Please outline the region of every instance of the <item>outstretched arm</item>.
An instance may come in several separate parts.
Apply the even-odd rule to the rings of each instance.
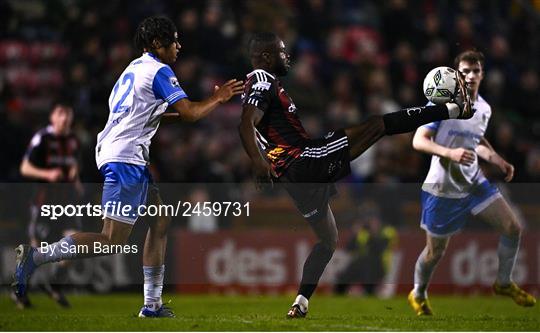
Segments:
[[[414,149],[428,154],[435,155],[452,160],[453,161],[465,165],[471,165],[475,160],[475,154],[473,151],[462,148],[451,148],[445,147],[435,142],[433,139],[435,132],[429,128],[423,127],[419,127],[414,136],[412,144]]]
[[[278,177],[265,158],[261,153],[258,147],[256,140],[255,127],[263,117],[264,113],[252,104],[244,104],[243,111],[239,128],[239,134],[245,150],[252,162],[256,180],[256,186],[259,190],[265,183],[270,183],[273,181],[271,176]]]
[[[216,86],[212,96],[200,102],[193,102],[186,98],[180,99],[171,106],[178,114],[181,120],[189,122],[194,122],[205,117],[220,104],[228,101],[234,96],[242,93],[243,89],[243,81],[238,81],[234,79],[230,80],[220,87]],[[173,116],[165,116],[168,117],[175,117]]]
[[[483,159],[490,163],[495,165],[499,167],[501,171],[505,174],[504,181],[509,182],[513,179],[514,173],[514,166],[501,157],[494,149],[491,145],[488,140],[482,137],[479,144],[476,149],[477,154]]]

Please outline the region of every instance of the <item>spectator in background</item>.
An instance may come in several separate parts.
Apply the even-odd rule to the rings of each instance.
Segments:
[[[392,254],[392,250],[398,245],[398,237],[397,232],[393,227],[383,225],[378,208],[373,203],[370,205],[366,203],[363,210],[359,211],[359,216],[353,224],[353,235],[347,244],[346,249],[351,254],[351,261],[343,271],[338,275],[334,290],[335,294],[346,294],[350,287],[355,284],[360,284],[363,288],[364,294],[371,296],[375,294],[377,288],[390,268]]]
[[[214,232],[218,230],[218,217],[213,214],[208,214],[210,215],[204,213],[200,214],[189,214],[187,226],[190,231],[198,233],[209,233]],[[189,197],[189,201],[193,207],[199,204],[200,210],[201,210],[211,202],[209,192],[204,188],[200,187],[193,190]]]

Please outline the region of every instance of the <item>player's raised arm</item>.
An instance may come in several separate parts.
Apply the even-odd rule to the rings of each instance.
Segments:
[[[465,165],[470,165],[474,163],[475,159],[475,154],[473,151],[463,148],[454,148],[454,149],[443,146],[435,142],[433,138],[436,132],[428,126],[419,127],[414,136],[412,143],[414,149],[421,152],[446,158],[451,160],[451,161]]]
[[[255,106],[251,104],[244,104],[243,111],[239,128],[239,134],[245,150],[252,162],[255,175],[257,188],[260,188],[263,183],[269,183],[273,181],[271,176],[278,177],[259,150],[256,140],[255,127],[263,117],[264,113]]]
[[[200,102],[193,102],[186,98],[180,99],[171,106],[179,115],[181,120],[191,122],[193,122],[205,117],[220,104],[226,102],[232,98],[233,96],[241,94],[244,88],[243,81],[237,81],[236,78],[228,81],[220,87],[219,86],[215,86],[214,94],[210,97]]]

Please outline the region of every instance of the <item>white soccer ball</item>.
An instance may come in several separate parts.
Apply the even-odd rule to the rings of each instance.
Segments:
[[[456,95],[458,90],[457,73],[453,68],[443,66],[432,69],[426,76],[423,83],[423,91],[426,98],[431,102],[435,104],[443,104],[452,100]]]

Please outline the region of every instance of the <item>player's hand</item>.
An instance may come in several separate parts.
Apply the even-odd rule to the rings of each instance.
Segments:
[[[513,165],[503,160],[502,161],[498,166],[505,175],[505,179],[504,177],[505,182],[509,182],[513,179],[514,175],[514,170],[515,170]]]
[[[62,169],[58,168],[55,168],[47,170],[46,176],[46,180],[49,182],[55,182],[60,181],[63,177],[63,173]]]
[[[253,163],[254,174],[255,178],[255,185],[257,190],[262,190],[269,186],[272,187],[273,183],[272,177],[277,178],[277,175],[268,162],[264,160],[260,160]]]
[[[228,81],[220,87],[216,85],[214,88],[214,95],[218,100],[221,103],[227,102],[229,100],[234,96],[242,93],[244,89],[244,85],[243,81],[237,81],[236,78]]]
[[[469,166],[473,164],[476,158],[474,152],[470,150],[462,148],[454,148],[456,149],[451,149],[449,152],[449,159],[460,164]]]

